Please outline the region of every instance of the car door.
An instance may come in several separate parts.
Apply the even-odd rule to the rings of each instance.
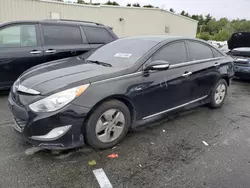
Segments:
[[[146,119],[162,113],[176,109],[182,106],[191,101],[191,90],[190,81],[188,77],[189,73],[189,65],[184,63],[187,61],[187,55],[186,46],[184,41],[179,41],[170,44],[162,48],[152,56],[144,66],[145,67],[152,62],[156,60],[163,60],[170,63],[169,70],[159,71],[155,71],[146,73],[142,79],[142,82],[145,83],[145,87],[143,89],[143,95],[138,99],[141,106],[141,110],[143,113],[143,118]]]
[[[40,34],[36,23],[23,23],[21,24],[17,24],[7,25],[0,29],[0,84],[0,88],[6,88],[10,87],[17,78],[25,71],[31,67],[40,64],[44,62],[44,60],[41,43],[39,39],[40,39]]]
[[[222,57],[214,57],[215,52],[213,53],[212,47],[211,47],[207,44],[203,42],[191,40],[187,40],[188,57],[190,65],[190,72],[193,72],[192,73],[189,77],[190,81],[191,79],[192,87],[191,92],[192,96],[192,100],[198,99],[207,96],[220,77],[220,72],[219,74],[218,69],[220,65],[220,58]]]
[[[108,30],[99,26],[100,27],[92,26],[83,26],[83,28],[85,32],[90,45],[91,45],[92,48],[97,48],[101,46],[110,42],[114,41],[115,39],[109,32]]]
[[[79,55],[89,51],[91,48],[86,39],[86,37],[84,33],[78,25],[69,25],[57,24],[44,23],[40,24],[43,35],[43,46],[44,52],[45,62],[47,62],[60,59]]]

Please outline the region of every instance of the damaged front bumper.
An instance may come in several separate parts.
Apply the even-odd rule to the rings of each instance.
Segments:
[[[14,122],[13,126],[17,133],[23,138],[33,145],[46,149],[69,149],[78,147],[82,147],[85,143],[84,144],[83,128],[83,124],[86,116],[90,109],[85,107],[79,106],[74,104],[70,104],[58,111],[49,113],[35,113],[27,108],[14,101],[10,93],[9,100],[9,107],[12,112],[14,116]]]
[[[241,66],[243,65],[240,66],[236,64],[235,65],[235,76],[245,78],[250,78],[250,66]]]

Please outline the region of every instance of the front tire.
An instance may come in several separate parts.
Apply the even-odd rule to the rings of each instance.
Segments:
[[[219,108],[223,105],[227,92],[227,83],[225,79],[220,79],[216,84],[211,94],[211,98],[210,107],[213,108]]]
[[[86,127],[86,140],[88,144],[95,148],[103,149],[112,147],[114,146],[122,140],[126,135],[129,129],[131,118],[130,112],[127,106],[123,103],[117,100],[111,100],[101,104],[91,115],[88,120]]]

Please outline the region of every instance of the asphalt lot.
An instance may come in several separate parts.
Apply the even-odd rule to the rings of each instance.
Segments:
[[[222,109],[212,110],[204,106],[191,110],[177,117],[169,119],[166,118],[131,133],[127,136],[125,140],[114,149],[102,150],[95,150],[86,147],[76,150],[61,153],[42,151],[27,156],[27,149],[32,148],[17,137],[11,127],[12,121],[11,115],[7,107],[7,94],[1,93],[0,98],[0,188],[14,188],[21,187],[25,188],[48,187],[81,187],[92,188],[99,187],[98,183],[92,171],[99,168],[103,168],[114,188],[153,187],[175,187],[200,188],[204,187],[213,188],[226,188],[230,187],[245,188],[250,188],[250,83],[246,82],[234,81],[232,86],[229,88],[228,96]],[[107,154],[116,153],[120,156],[116,159],[108,159]],[[89,166],[88,161],[94,160],[98,163],[94,166]],[[204,141],[210,145],[206,146],[202,141]]]

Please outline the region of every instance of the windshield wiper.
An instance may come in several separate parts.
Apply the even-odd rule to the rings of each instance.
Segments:
[[[86,62],[94,63],[100,65],[108,67],[112,67],[112,65],[111,64],[99,61],[86,60]]]

